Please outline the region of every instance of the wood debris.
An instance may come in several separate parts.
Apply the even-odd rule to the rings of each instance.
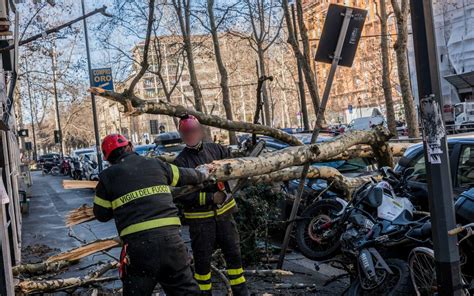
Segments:
[[[98,252],[108,250],[120,246],[120,237],[113,237],[115,238],[110,238],[98,240],[92,242],[71,250],[49,257],[45,262],[55,262],[63,260],[72,261],[81,259],[90,255]]]
[[[70,227],[86,222],[94,220],[95,218],[92,207],[86,204],[85,204],[80,207],[70,211],[66,216],[66,227]]]
[[[95,188],[97,185],[98,181],[78,180],[63,180],[63,188],[66,189],[95,189]]]

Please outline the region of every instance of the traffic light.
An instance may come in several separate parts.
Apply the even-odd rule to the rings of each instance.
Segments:
[[[61,141],[61,134],[59,130],[54,130],[54,140],[56,144],[59,144]]]
[[[30,151],[32,150],[32,142],[25,142],[25,150]]]

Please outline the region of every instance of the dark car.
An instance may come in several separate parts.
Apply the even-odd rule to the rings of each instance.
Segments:
[[[453,137],[448,139],[448,148],[450,165],[450,169],[454,198],[456,198],[463,192],[474,186],[474,137]],[[402,173],[408,168],[413,168],[414,172],[410,174],[408,184],[416,192],[416,196],[421,197],[426,197],[428,193],[427,184],[427,174],[425,164],[423,144],[419,143],[408,148],[404,155],[399,161],[398,165],[395,167],[395,171]],[[425,210],[427,207],[427,200],[422,205]]]

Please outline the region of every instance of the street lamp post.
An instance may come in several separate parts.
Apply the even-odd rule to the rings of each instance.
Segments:
[[[100,137],[98,127],[97,111],[95,95],[91,93],[92,110],[93,116],[94,131],[95,135],[96,147],[99,173],[103,168],[102,159],[100,147]],[[91,59],[90,54],[88,37],[87,24],[85,17],[83,20],[85,40],[86,49],[88,66],[89,78],[91,88],[93,85],[93,80],[91,68]],[[81,0],[82,14],[85,15],[85,9],[84,0]]]
[[[51,53],[50,51],[52,60],[53,82],[53,88],[55,101],[56,121],[56,127],[59,133],[59,141],[61,152],[61,157],[64,157],[64,144],[62,136],[62,131],[60,118],[59,107],[59,103],[57,89],[57,71],[56,50],[55,41],[53,40]]]

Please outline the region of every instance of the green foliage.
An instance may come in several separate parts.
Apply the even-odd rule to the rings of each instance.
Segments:
[[[268,249],[269,233],[273,232],[277,228],[282,226],[276,222],[281,220],[282,204],[284,204],[285,197],[283,193],[272,189],[272,186],[260,184],[244,188],[236,198],[239,207],[239,211],[235,218],[240,232],[242,257],[245,265],[254,265],[259,262],[262,258],[266,256]]]

